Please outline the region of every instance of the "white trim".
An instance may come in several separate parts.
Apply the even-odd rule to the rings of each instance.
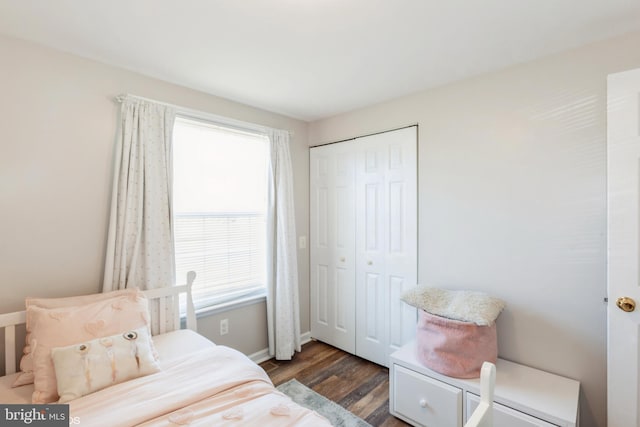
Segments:
[[[259,364],[266,361],[271,359],[273,357],[269,355],[268,347],[264,349],[250,355],[248,355],[249,359],[253,361],[254,363]]]
[[[228,311],[238,309],[247,306],[260,303],[266,301],[266,291],[263,291],[261,294],[238,298],[226,302],[213,305],[197,309],[196,314],[197,318],[201,318],[211,316]]]
[[[247,356],[255,363],[258,364],[264,362],[273,358],[271,355],[270,357],[268,348],[264,349]],[[301,346],[313,340],[312,339],[310,330],[300,335]]]
[[[312,341],[311,332],[309,331],[304,333],[300,335],[301,345],[303,345],[311,341]]]

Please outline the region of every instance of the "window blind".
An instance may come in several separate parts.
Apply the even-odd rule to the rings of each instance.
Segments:
[[[185,277],[189,270],[197,271],[197,278],[193,289],[193,293],[196,309],[223,302],[264,289],[265,283],[265,214],[252,212],[234,213],[199,213],[175,214],[176,277]]]
[[[193,299],[197,309],[232,301],[265,289],[266,265],[266,169],[268,157],[268,137],[227,128],[222,125],[180,118],[175,121],[173,154],[174,184],[173,198],[174,212],[174,236],[176,260],[176,278],[185,277],[186,272],[193,270],[197,275],[193,288]]]

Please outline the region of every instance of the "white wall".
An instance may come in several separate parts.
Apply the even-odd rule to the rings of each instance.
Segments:
[[[606,292],[606,74],[640,66],[640,32],[431,90],[309,124],[309,144],[316,145],[419,122],[419,283],[450,288],[480,290],[507,300],[507,307],[498,320],[499,356],[582,381],[581,426],[606,426],[606,308],[603,302]]]
[[[0,36],[0,273],[0,313],[23,309],[25,296],[54,297],[93,293],[101,290],[112,176],[113,149],[118,107],[112,100],[115,95],[129,93],[227,117],[293,131],[292,152],[294,171],[297,227],[300,234],[308,234],[308,164],[307,123],[194,91],[134,73],[29,43]],[[242,308],[241,315],[225,313],[230,320],[230,334],[225,337],[225,342],[251,354],[266,347],[265,309],[264,303]],[[302,331],[308,331],[308,253],[299,251]],[[203,318],[200,331],[215,339],[218,329],[218,323]]]

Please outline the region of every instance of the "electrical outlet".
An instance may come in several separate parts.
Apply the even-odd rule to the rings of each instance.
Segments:
[[[220,335],[224,335],[228,334],[229,330],[229,322],[227,318],[220,320]]]
[[[299,249],[306,249],[307,245],[307,243],[306,236],[299,236]]]

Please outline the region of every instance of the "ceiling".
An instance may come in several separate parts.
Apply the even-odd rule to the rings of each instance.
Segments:
[[[634,0],[179,0],[0,0],[0,33],[28,40],[250,105],[308,121],[312,121],[582,45],[640,29],[640,1]]]

